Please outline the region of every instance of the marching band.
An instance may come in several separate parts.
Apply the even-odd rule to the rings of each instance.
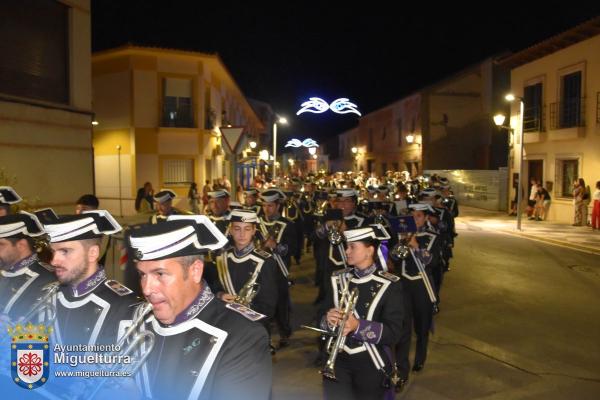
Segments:
[[[289,345],[293,333],[290,289],[294,283],[292,259],[299,265],[303,253],[314,252],[314,283],[319,289],[315,303],[317,326],[307,327],[321,333],[320,346],[324,397],[331,399],[379,399],[404,389],[412,372],[425,368],[428,340],[439,305],[444,274],[450,270],[458,204],[445,177],[427,176],[412,179],[407,172],[389,172],[380,179],[359,174],[314,175],[282,179],[269,187],[245,189],[243,206],[232,207],[228,190],[210,191],[207,216],[190,214],[172,207],[175,192],[161,189],[154,197],[157,210],[148,223],[126,228],[127,270],[138,275],[141,292],[136,293],[108,275],[102,264],[103,239],[124,229],[106,210],[82,210],[76,215],[56,215],[50,211],[10,213],[11,207],[22,200],[11,187],[0,187],[0,320],[9,325],[50,325],[50,341],[62,345],[97,345],[122,344],[128,351],[117,354],[138,360],[126,385],[133,398],[147,399],[268,399],[271,395],[273,354]],[[90,398],[54,390],[50,385],[48,398]],[[417,350],[412,365],[408,357],[414,331]],[[272,343],[275,327],[280,342],[276,348]],[[100,386],[83,392],[96,396]],[[49,263],[42,261],[42,252],[50,253]],[[114,383],[101,381],[107,391]]]

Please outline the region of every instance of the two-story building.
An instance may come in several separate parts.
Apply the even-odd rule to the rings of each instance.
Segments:
[[[91,24],[89,0],[70,0],[66,1],[21,2],[15,1],[3,3],[0,30],[3,54],[0,64],[0,179],[0,185],[11,185],[26,200],[24,206],[30,208],[53,207],[58,213],[72,213],[77,199],[82,195],[94,192],[93,179],[91,64]]]
[[[94,129],[93,142],[94,146],[96,190],[101,201],[111,210],[128,215],[134,213],[134,202],[137,189],[149,181],[155,189],[168,188],[176,192],[180,200],[175,202],[185,208],[185,200],[190,183],[196,182],[200,188],[207,179],[211,184],[225,174],[235,186],[232,169],[233,158],[223,141],[221,127],[244,127],[246,136],[256,139],[264,131],[264,126],[218,55],[171,49],[127,46],[94,53],[92,58],[93,106],[98,124]]]
[[[582,177],[594,192],[595,182],[600,181],[600,16],[586,22],[528,48],[502,60],[502,64],[511,69],[511,88],[514,95],[523,99],[524,106],[523,125],[523,171],[528,186],[524,187],[525,198],[529,197],[529,182],[534,178],[541,182],[552,196],[552,204],[549,211],[548,219],[565,222],[572,222],[574,213],[572,202],[573,182]],[[515,101],[512,107],[510,123],[514,129],[512,143],[516,144],[510,154],[510,176],[518,176],[521,161],[519,149],[520,137],[520,101]],[[515,191],[513,187],[510,197],[514,197]]]

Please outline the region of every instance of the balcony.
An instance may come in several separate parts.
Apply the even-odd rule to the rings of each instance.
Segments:
[[[550,103],[550,127],[549,140],[559,140],[576,139],[585,135],[585,98],[575,98],[560,102]]]

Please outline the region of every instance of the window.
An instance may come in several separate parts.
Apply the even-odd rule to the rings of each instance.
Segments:
[[[166,185],[186,185],[194,182],[193,167],[194,163],[194,159],[172,159],[163,161],[163,183]]]
[[[524,115],[523,126],[524,132],[534,132],[543,130],[543,119],[542,84],[541,82],[536,84],[524,87]]]
[[[382,171],[381,176],[384,176],[386,174],[387,168],[387,164],[388,163],[384,162],[380,165],[382,165]]]
[[[0,92],[11,95],[64,104],[69,104],[69,39],[69,8],[57,1],[21,0],[0,1],[0,13],[2,20],[0,27],[0,52],[3,56],[0,65]]]
[[[581,100],[582,96],[581,89],[581,70],[573,73],[563,76],[561,80],[561,102],[559,108],[559,113],[560,127],[564,128],[580,126],[581,118]]]
[[[162,126],[171,127],[193,127],[192,104],[192,83],[191,79],[165,78],[163,81],[164,96],[163,97],[163,113]]]
[[[400,171],[399,170],[399,163],[397,162],[393,162],[392,165],[393,167],[392,168],[394,172]]]
[[[579,160],[575,159],[565,159],[561,160],[557,160],[556,171],[556,179],[559,185],[556,185],[557,195],[559,197],[565,197],[567,198],[572,197],[573,184],[578,178],[578,168]]]
[[[367,161],[367,172],[369,173],[374,172],[374,160],[372,159],[368,160]]]
[[[373,132],[372,128],[370,128],[368,134],[368,147],[367,151],[369,152],[372,152],[373,150]],[[369,172],[371,172],[370,170]]]

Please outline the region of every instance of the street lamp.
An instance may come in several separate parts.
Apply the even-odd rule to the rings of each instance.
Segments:
[[[255,149],[257,147],[257,143],[255,141],[251,141],[250,140],[249,145],[251,149]]]
[[[279,117],[277,121],[273,123],[273,159],[276,160],[277,154],[277,123],[279,123],[285,125],[288,123],[286,118],[282,117]],[[277,171],[276,166],[274,163],[273,172],[273,176],[275,179]]]
[[[317,148],[315,147],[312,147],[308,148],[308,151],[310,155],[315,155],[317,151]]]
[[[353,154],[357,154],[358,150],[358,148],[356,147],[352,147],[351,150]]]
[[[519,173],[518,177],[517,200],[517,230],[521,232],[521,217],[522,213],[521,209],[522,199],[522,195],[524,190],[523,185],[523,156],[524,144],[523,140],[524,136],[523,128],[524,106],[524,102],[522,97],[516,96],[513,94],[508,94],[504,97],[507,101],[511,102],[518,99],[520,104],[519,117],[519,139],[520,137],[519,146],[520,146],[519,153]]]

